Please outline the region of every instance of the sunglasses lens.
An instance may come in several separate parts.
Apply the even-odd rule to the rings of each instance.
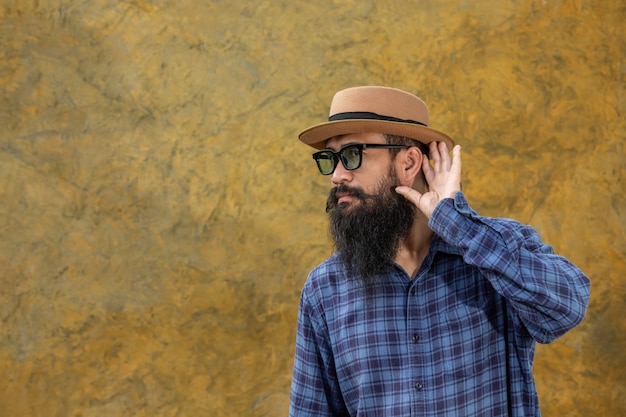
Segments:
[[[349,146],[343,149],[342,149],[340,154],[342,162],[347,170],[353,170],[358,168],[361,164],[361,149],[356,146]]]
[[[331,152],[320,152],[316,154],[316,160],[318,167],[320,171],[323,175],[328,175],[333,172],[335,163],[333,155]]]

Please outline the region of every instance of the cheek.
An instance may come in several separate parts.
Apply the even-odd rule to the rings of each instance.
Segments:
[[[365,159],[361,168],[355,171],[355,175],[354,179],[364,191],[366,193],[370,195],[379,195],[386,191],[391,187],[399,184],[398,178],[396,174],[395,167],[389,162],[376,164],[372,161],[367,165],[365,165]]]
[[[388,195],[395,192],[394,190],[396,186],[401,185],[398,180],[397,176],[392,172],[388,172],[384,175],[381,175],[378,181],[367,186],[366,192],[371,195],[378,195],[376,196]]]
[[[385,180],[381,178],[377,181],[370,181],[366,184],[362,184],[362,187],[365,193],[369,195],[380,195],[386,182]]]

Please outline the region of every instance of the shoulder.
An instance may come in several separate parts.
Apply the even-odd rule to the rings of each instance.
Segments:
[[[308,293],[314,293],[323,292],[344,282],[347,278],[346,270],[336,254],[336,253],[326,259],[321,263],[312,269],[304,285],[303,292]]]
[[[330,312],[348,303],[354,302],[361,295],[361,290],[358,283],[354,278],[347,270],[336,254],[334,254],[312,269],[303,287],[301,295],[301,301],[303,306],[316,312],[315,315],[332,316]]]

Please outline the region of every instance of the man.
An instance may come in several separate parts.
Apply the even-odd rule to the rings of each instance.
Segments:
[[[399,89],[367,86],[338,91],[331,104],[329,121],[304,130],[298,138],[319,151],[312,154],[322,174],[330,176],[332,187],[327,206],[336,252],[311,272],[303,288],[298,318],[295,360],[289,416],[540,416],[535,386],[531,372],[535,342],[549,343],[576,326],[584,318],[589,298],[589,279],[577,268],[542,242],[533,228],[508,219],[483,218],[470,208],[461,190],[461,151],[447,135],[428,127],[427,106],[417,97]]]

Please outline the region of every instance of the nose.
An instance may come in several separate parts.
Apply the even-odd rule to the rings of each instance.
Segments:
[[[353,177],[352,171],[346,169],[341,161],[338,161],[334,171],[331,177],[331,181],[334,185],[338,185],[346,183],[351,181]]]

